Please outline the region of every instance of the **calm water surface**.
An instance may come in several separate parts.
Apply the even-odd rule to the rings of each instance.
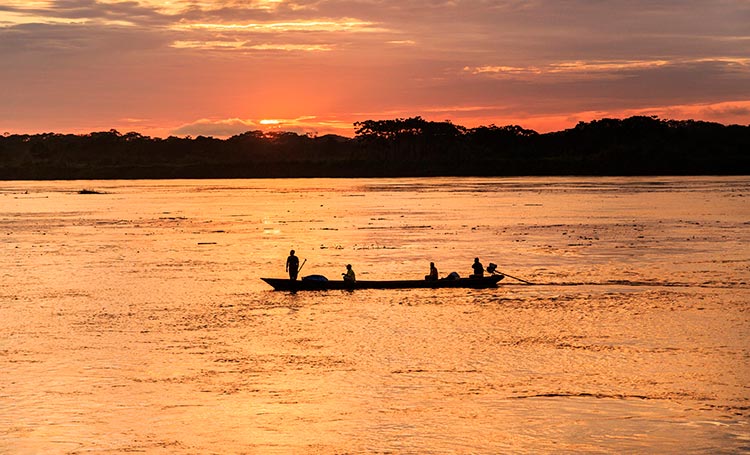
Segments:
[[[446,454],[455,453],[750,453],[750,177],[712,178],[403,179],[25,182],[0,182],[0,192],[0,453],[342,453]],[[507,278],[497,290],[338,291],[290,294],[271,291],[258,277],[284,275],[284,260],[292,247],[305,262],[301,275],[322,274],[336,280],[350,262],[361,279],[422,278],[433,260],[443,276],[452,271],[468,276],[474,256],[534,285]],[[105,194],[80,195],[85,187]]]

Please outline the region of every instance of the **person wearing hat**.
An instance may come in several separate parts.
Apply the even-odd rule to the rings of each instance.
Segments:
[[[347,267],[347,272],[342,274],[344,281],[347,282],[354,283],[356,280],[355,272],[353,271],[352,266],[351,264],[347,264],[346,269]]]
[[[291,250],[286,262],[286,270],[289,274],[290,280],[295,281],[297,278],[299,270],[299,258],[295,254],[295,250]]]

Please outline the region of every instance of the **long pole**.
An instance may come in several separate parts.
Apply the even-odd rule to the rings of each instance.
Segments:
[[[305,265],[306,261],[306,260],[305,258],[303,262],[300,266],[297,271],[298,275],[299,273],[304,265]]]
[[[503,272],[499,271],[495,272],[492,273],[499,273],[510,278],[520,281],[527,284],[531,285],[534,284],[530,282],[513,276]]]

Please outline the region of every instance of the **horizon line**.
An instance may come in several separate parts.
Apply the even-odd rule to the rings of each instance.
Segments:
[[[178,138],[183,139],[193,139],[201,137],[222,140],[252,132],[261,132],[266,136],[271,136],[275,134],[285,134],[292,133],[301,136],[317,137],[334,136],[350,139],[354,139],[358,135],[354,134],[350,136],[330,132],[322,134],[315,132],[305,132],[295,131],[293,127],[287,130],[281,129],[281,125],[273,123],[273,128],[261,128],[264,124],[262,120],[256,129],[250,128],[237,133],[223,135],[207,134],[188,134],[184,135],[170,134],[166,136],[144,134],[136,130],[122,131],[117,128],[104,129],[85,132],[62,132],[50,131],[28,132],[3,132],[0,137],[20,136],[63,135],[85,136],[97,133],[106,133],[115,132],[120,135],[137,134],[145,138],[158,139]],[[713,124],[729,127],[731,126],[750,127],[750,124],[726,123],[711,120],[664,118],[657,115],[633,115],[625,117],[605,116],[587,121],[580,120],[572,127],[552,131],[540,132],[533,129],[525,128],[522,124],[514,123],[499,125],[493,123],[471,127],[466,127],[449,119],[441,121],[428,120],[418,114],[417,116],[376,119],[368,119],[351,123],[353,127],[358,123],[369,121],[391,121],[415,119],[421,119],[428,123],[449,123],[457,127],[473,130],[483,128],[491,128],[518,127],[542,135],[559,133],[575,129],[579,124],[588,124],[605,120],[616,120],[621,121],[634,118],[647,118],[667,122],[689,122]]]

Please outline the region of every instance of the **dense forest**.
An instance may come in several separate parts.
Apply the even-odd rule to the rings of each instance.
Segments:
[[[308,177],[457,176],[582,175],[651,175],[750,174],[750,126],[726,125],[699,121],[680,121],[638,116],[625,119],[605,119],[581,123],[568,130],[542,134],[517,126],[485,126],[467,128],[448,122],[427,121],[419,117],[400,119],[356,122],[354,137],[301,135],[296,133],[251,131],[222,140],[205,136],[153,138],[134,132],[123,134],[113,130],[82,135],[64,134],[0,135],[0,179],[103,179],[172,178]]]

